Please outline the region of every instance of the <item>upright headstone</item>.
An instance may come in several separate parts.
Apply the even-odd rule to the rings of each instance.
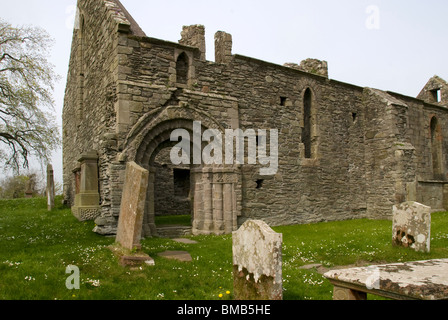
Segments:
[[[78,161],[80,165],[75,172],[80,175],[77,188],[80,187],[75,196],[74,206],[72,208],[72,212],[77,219],[83,221],[95,220],[101,213],[98,172],[98,155],[96,151],[89,151],[89,152],[82,154]]]
[[[128,162],[126,169],[126,175],[123,192],[119,219],[116,240],[122,247],[131,250],[136,249],[134,248],[140,249],[140,243],[142,231],[143,217],[144,213],[147,189],[148,187],[149,171],[142,168],[133,162]]]
[[[46,189],[47,197],[47,203],[48,211],[52,211],[54,207],[55,203],[55,192],[54,177],[54,173],[53,168],[51,164],[47,164],[47,185]]]
[[[233,265],[234,295],[237,300],[283,300],[282,283],[282,234],[276,233],[263,221],[259,221],[249,220],[242,225],[238,231],[233,232]]]
[[[431,220],[431,208],[416,202],[407,202],[400,204],[393,207],[393,243],[394,245],[413,249],[419,252],[430,252],[430,242]]]
[[[26,185],[25,198],[33,198],[32,181],[31,179],[27,181]]]

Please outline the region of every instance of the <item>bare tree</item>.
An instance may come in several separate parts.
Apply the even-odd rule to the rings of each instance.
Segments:
[[[52,40],[47,32],[37,27],[14,27],[10,24],[0,19],[0,159],[4,164],[4,169],[12,169],[17,172],[22,168],[29,168],[29,159],[35,157],[41,162],[47,162],[52,153],[60,144],[60,134],[55,119],[54,102],[52,96],[54,84],[58,77],[53,70],[54,66],[48,62],[48,50],[52,44]]]

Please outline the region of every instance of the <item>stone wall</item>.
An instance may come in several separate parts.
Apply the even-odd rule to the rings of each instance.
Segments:
[[[408,186],[408,196],[407,200],[420,202],[433,208],[433,210],[439,210],[448,209],[447,187],[448,183],[447,177],[448,159],[446,156],[446,150],[448,150],[448,135],[445,129],[448,125],[447,110],[446,105],[429,103],[430,99],[426,101],[403,96],[395,93],[390,93],[405,102],[409,107],[406,114],[407,123],[405,132],[403,135],[405,140],[415,148],[415,174],[409,177],[410,182]],[[436,126],[432,131],[431,124],[436,118]],[[438,157],[437,164],[434,161],[436,156]]]
[[[75,190],[73,170],[77,168],[80,155],[91,150],[97,150],[100,156],[100,163],[108,162],[115,156],[113,148],[116,144],[115,132],[116,122],[115,104],[119,98],[117,94],[118,60],[119,27],[125,29],[130,27],[119,12],[118,8],[113,2],[92,0],[78,2],[79,14],[79,26],[74,31],[64,104],[63,119],[63,125],[64,181],[64,194],[66,199],[73,203]],[[105,200],[104,191],[108,189],[108,183],[105,172],[106,166],[102,165],[100,169],[100,188],[103,192],[103,203]]]
[[[447,203],[445,182],[448,165],[444,150],[448,149],[446,131],[448,116],[443,101],[437,104],[388,92],[353,85],[329,79],[328,63],[310,58],[299,64],[286,64],[282,66],[232,53],[232,36],[222,31],[216,32],[216,62],[205,61],[204,26],[196,25],[183,28],[179,44],[145,36],[118,1],[88,0],[78,2],[83,24],[74,33],[64,108],[64,192],[67,202],[73,202],[75,190],[74,170],[79,167],[77,160],[82,152],[96,150],[99,156],[99,192],[104,230],[113,233],[119,214],[126,162],[133,161],[154,173],[154,186],[148,189],[161,195],[168,187],[171,176],[165,174],[166,183],[156,181],[164,173],[155,160],[161,149],[173,147],[168,143],[172,130],[183,128],[193,133],[192,121],[200,121],[203,129],[216,129],[223,133],[225,129],[277,129],[279,133],[279,169],[274,176],[260,176],[260,165],[244,165],[232,169],[232,205],[238,217],[238,225],[249,219],[263,220],[271,225],[278,225],[359,218],[390,218],[394,204],[411,200],[437,202],[436,208]],[[206,172],[217,173],[211,181],[218,187],[220,169],[204,170],[191,165],[191,207],[195,208],[194,192],[203,192],[202,185],[195,186],[195,176],[206,182]],[[149,196],[146,210],[161,212],[162,205]],[[161,203],[174,204],[167,194]],[[436,199],[429,199],[431,191],[438,189]],[[434,162],[438,172],[434,174]],[[305,113],[306,103],[310,109]]]
[[[170,148],[165,148],[156,156],[154,167],[156,169],[155,178],[155,183],[157,187],[154,194],[155,210],[156,215],[187,215],[191,214],[191,205],[190,168],[185,166],[175,166],[171,163],[169,155]]]

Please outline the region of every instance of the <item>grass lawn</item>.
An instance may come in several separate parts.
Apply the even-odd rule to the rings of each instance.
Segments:
[[[191,215],[181,215],[177,216],[156,216],[155,218],[155,222],[157,226],[166,225],[176,225],[187,226],[191,226],[192,222],[191,221]]]
[[[20,200],[0,200],[0,299],[19,300],[116,300],[209,300],[232,299],[232,239],[230,235],[192,237],[198,244],[180,244],[168,239],[153,238],[142,241],[142,249],[155,259],[155,266],[145,266],[135,269],[121,267],[112,253],[107,247],[114,243],[114,239],[93,234],[94,222],[79,223],[71,214],[70,210],[61,206],[50,212],[46,211],[46,199],[24,199]],[[392,222],[362,220],[279,227],[273,229],[283,234],[283,271],[285,300],[330,300],[332,296],[332,285],[315,270],[301,270],[300,266],[319,262],[326,267],[355,264],[365,262],[369,263],[398,262],[440,258],[448,258],[448,213],[437,213],[432,216],[432,238],[430,255],[391,247]],[[186,250],[193,256],[193,262],[185,263],[168,260],[156,254],[168,250]],[[66,289],[66,280],[70,275],[65,272],[68,265],[76,265],[80,271],[80,290],[70,290]]]

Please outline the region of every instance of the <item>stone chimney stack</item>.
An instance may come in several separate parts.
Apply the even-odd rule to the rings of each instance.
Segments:
[[[228,63],[231,61],[232,57],[232,47],[233,43],[232,39],[232,35],[222,31],[218,31],[215,35],[215,62],[218,63]]]
[[[189,46],[199,48],[201,55],[201,61],[206,61],[206,52],[205,31],[205,27],[202,25],[192,25],[190,26],[183,26],[183,29],[181,33],[181,40],[178,40],[180,44]]]

